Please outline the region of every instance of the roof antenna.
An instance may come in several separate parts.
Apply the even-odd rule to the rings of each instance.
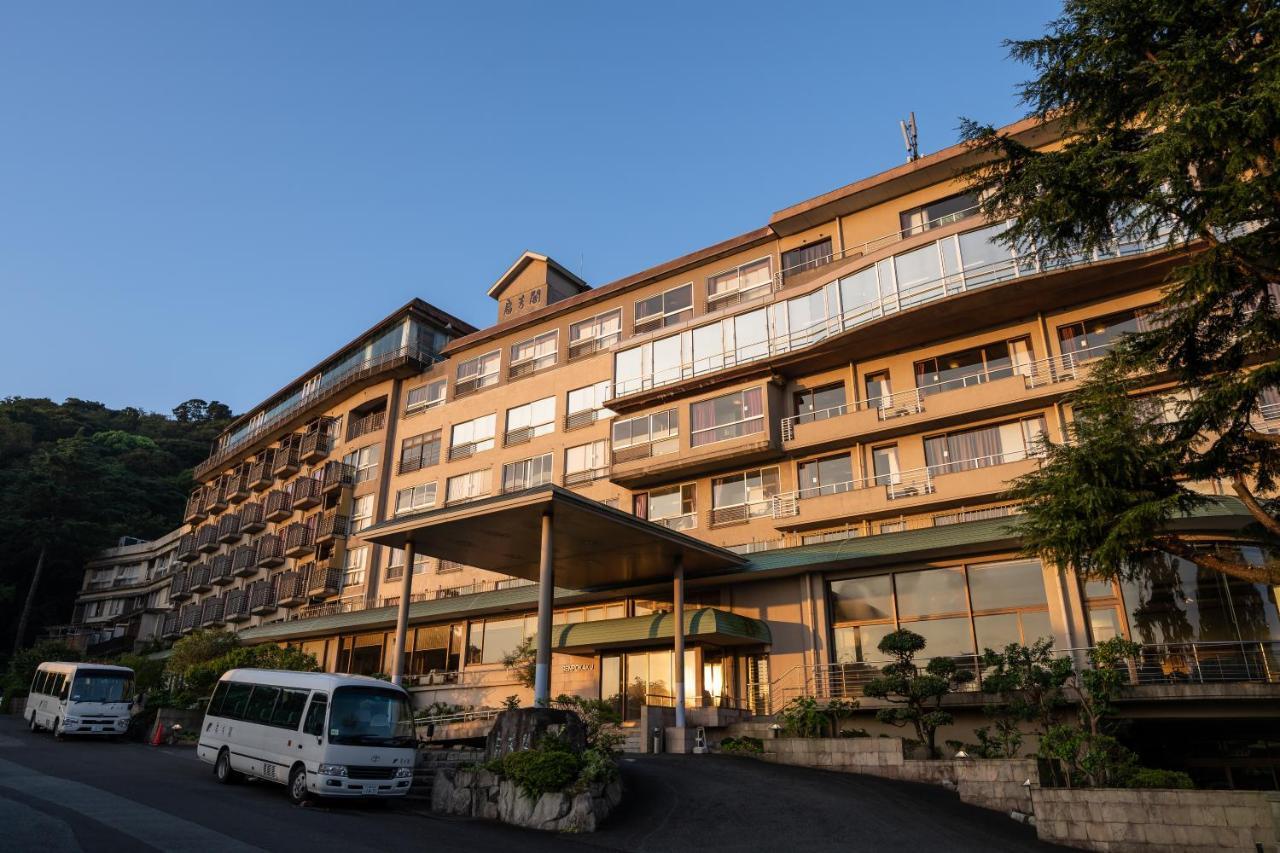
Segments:
[[[919,153],[917,125],[914,110],[909,115],[909,120],[899,122],[908,157],[908,162],[912,162],[919,159]]]

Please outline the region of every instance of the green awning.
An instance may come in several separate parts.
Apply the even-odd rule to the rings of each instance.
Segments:
[[[674,615],[670,613],[657,613],[652,615],[553,626],[553,650],[566,652],[595,651],[606,648],[653,646],[670,646],[673,642]],[[763,621],[714,608],[701,608],[685,612],[685,642],[726,646],[771,644],[771,633],[768,625]]]

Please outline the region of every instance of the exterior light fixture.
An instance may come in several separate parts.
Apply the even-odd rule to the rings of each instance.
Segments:
[[[959,759],[967,759],[971,756],[963,749],[961,749],[955,754],[954,758]]]
[[[779,734],[782,729],[781,725],[777,723],[772,723],[769,728],[771,733],[772,738],[778,738]]]

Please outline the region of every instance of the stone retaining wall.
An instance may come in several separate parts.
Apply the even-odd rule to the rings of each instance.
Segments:
[[[956,759],[952,761],[958,793],[962,801],[968,803],[1003,812],[1033,813],[1032,789],[1040,784],[1036,759]],[[1031,785],[1025,784],[1030,779]]]
[[[440,769],[436,773],[431,792],[432,812],[488,819],[539,830],[561,832],[593,832],[621,801],[621,784],[616,780],[606,785],[597,784],[580,793],[557,792],[544,794],[535,800],[521,793],[515,784],[484,770]]]
[[[1184,853],[1236,851],[1247,853],[1280,851],[1280,794],[1272,792],[1167,790],[1163,789],[1086,789],[1032,788],[1031,795],[1035,808],[1037,833],[1041,839],[1083,849],[1124,853],[1156,853],[1163,850]]]

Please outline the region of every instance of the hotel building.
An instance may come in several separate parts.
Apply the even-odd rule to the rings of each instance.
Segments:
[[[593,287],[550,257],[527,251],[489,288],[497,321],[480,329],[415,299],[230,425],[199,469],[182,528],[160,542],[90,563],[73,622],[166,641],[203,626],[237,631],[244,641],[295,644],[335,672],[392,673],[397,612],[410,575],[405,681],[421,707],[496,708],[507,695],[530,696],[502,659],[535,633],[539,561],[536,516],[555,507],[556,587],[550,691],[612,699],[629,722],[675,702],[672,557],[684,560],[684,693],[692,725],[722,726],[749,713],[770,714],[795,695],[857,695],[879,659],[877,640],[901,625],[927,637],[927,654],[971,658],[982,649],[1049,636],[1067,654],[1120,634],[1148,647],[1124,707],[1159,744],[1162,720],[1194,714],[1269,745],[1234,769],[1215,758],[1206,780],[1253,787],[1275,783],[1278,738],[1267,711],[1280,696],[1278,590],[1204,573],[1172,557],[1140,584],[1097,582],[1023,556],[1008,526],[1018,510],[1004,495],[1010,480],[1037,467],[1042,440],[1061,442],[1074,413],[1065,398],[1121,335],[1142,328],[1166,275],[1186,250],[1136,241],[1046,264],[1003,247],[956,175],[973,155],[958,145],[775,212],[764,226],[608,284]],[[1179,525],[1191,535],[1263,556],[1237,533],[1248,520],[1240,504],[1227,497]],[[1006,129],[1031,145],[1054,145],[1054,128],[1025,122]],[[116,567],[133,558],[147,566],[118,589]],[[1262,425],[1280,424],[1280,398],[1258,413]],[[412,561],[395,545],[417,541]],[[1169,392],[1156,376],[1144,393]]]

